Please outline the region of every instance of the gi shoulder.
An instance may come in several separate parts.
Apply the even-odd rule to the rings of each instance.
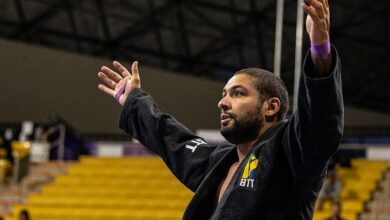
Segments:
[[[236,146],[236,145],[228,143],[221,143],[223,144],[219,144],[218,146],[213,152],[210,156],[209,161],[209,167],[212,167],[218,163],[219,161],[220,160],[234,148],[235,150]]]

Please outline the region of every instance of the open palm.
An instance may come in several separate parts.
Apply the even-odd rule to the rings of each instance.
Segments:
[[[125,103],[127,97],[133,89],[137,88],[141,88],[141,83],[139,75],[138,66],[138,61],[133,62],[130,73],[123,65],[116,61],[113,62],[113,63],[114,67],[122,74],[119,74],[108,67],[104,66],[101,67],[101,72],[98,73],[98,77],[107,85],[99,84],[98,88],[105,93],[113,97],[122,105]]]

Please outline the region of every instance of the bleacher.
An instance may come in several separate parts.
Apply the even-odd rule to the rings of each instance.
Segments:
[[[361,214],[366,211],[366,204],[372,199],[372,195],[378,187],[380,181],[384,179],[384,175],[387,169],[387,162],[383,161],[372,161],[361,159],[352,159],[350,168],[342,167],[338,169],[339,177],[343,184],[341,195],[341,209],[342,217],[346,220],[357,220]],[[323,220],[331,216],[331,202],[327,200],[322,210],[315,209],[314,220]]]
[[[13,215],[5,218],[8,220],[17,219],[16,217],[21,210],[27,209],[33,219],[47,220],[80,219],[162,219],[167,220],[180,219],[192,195],[190,191],[174,177],[163,162],[158,157],[99,158],[95,157],[82,157],[79,163],[69,163],[67,174],[58,176],[53,183],[43,186],[41,192],[28,196],[27,202],[13,207]],[[353,159],[350,168],[341,167],[338,169],[339,177],[343,184],[343,189],[341,194],[342,216],[345,220],[358,220],[360,216],[365,216],[364,212],[370,211],[366,208],[371,199],[373,194],[378,187],[378,183],[382,180],[387,169],[387,163],[382,161],[371,161],[360,159]],[[315,211],[314,220],[323,220],[329,217],[331,212],[331,202],[325,202],[323,209]]]
[[[42,220],[49,219],[53,220],[72,219],[161,219],[167,220],[181,219],[183,212],[193,194],[187,189],[173,176],[165,165],[159,158],[151,157],[136,157],[112,159],[106,159],[90,157],[83,157],[80,161],[80,163],[69,165],[67,174],[56,178],[52,184],[44,186],[41,193],[29,196],[25,205],[19,205],[14,207],[13,212],[15,216],[23,209],[27,209],[30,213],[32,219],[38,219]],[[15,219],[14,217],[7,217],[8,220]]]

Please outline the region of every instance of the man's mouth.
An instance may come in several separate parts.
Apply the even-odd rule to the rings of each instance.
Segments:
[[[226,126],[233,117],[229,114],[226,113],[222,113],[220,119],[221,124],[222,126]]]

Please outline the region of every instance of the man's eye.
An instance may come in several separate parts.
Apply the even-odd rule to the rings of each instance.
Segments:
[[[233,96],[238,97],[243,96],[243,93],[239,91],[234,91],[233,94]]]

